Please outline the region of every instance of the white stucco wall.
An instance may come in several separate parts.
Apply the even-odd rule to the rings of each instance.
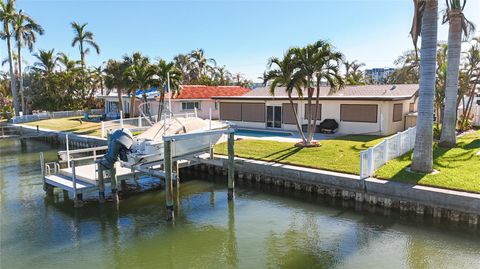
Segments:
[[[339,125],[338,133],[347,134],[359,134],[382,135],[390,135],[404,130],[405,123],[405,115],[409,113],[409,104],[414,101],[413,97],[411,100],[393,101],[359,100],[321,100],[322,109],[321,120],[316,122],[318,124],[325,119],[333,119],[337,121]],[[374,104],[378,106],[377,119],[377,123],[359,122],[349,122],[340,120],[340,104]],[[288,100],[254,100],[250,101],[240,100],[219,100],[219,102],[233,102],[264,103],[268,106],[280,106],[284,103],[288,103]],[[246,128],[266,128],[266,124],[262,122],[231,121],[238,126]],[[393,122],[393,105],[399,103],[403,103],[403,111],[402,120],[397,122]],[[307,119],[304,118],[306,101],[295,101],[298,105],[298,116],[301,124],[307,124]],[[282,130],[297,130],[296,125],[292,124],[282,124]]]

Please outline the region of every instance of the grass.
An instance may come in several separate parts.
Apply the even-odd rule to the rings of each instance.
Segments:
[[[357,135],[349,135],[334,139],[321,141],[321,146],[313,148],[300,148],[296,147],[290,142],[281,142],[262,140],[252,140],[248,139],[235,141],[235,156],[245,158],[269,161],[300,166],[320,169],[355,174],[359,174],[359,154],[361,150],[364,150],[380,142],[382,138],[377,136]],[[227,143],[222,143],[215,146],[215,153],[227,155]]]
[[[391,180],[416,184],[480,193],[480,156],[476,154],[480,151],[480,131],[476,131],[458,138],[457,147],[450,149],[444,149],[434,145],[434,169],[439,172],[435,174],[421,174],[409,172],[405,169],[411,164],[412,154],[411,152],[389,162],[378,170],[375,174],[376,177]]]
[[[33,126],[38,126],[42,128],[59,131],[72,132],[78,134],[96,136],[101,137],[101,124],[97,122],[85,122],[87,121],[79,122],[84,116],[79,116],[77,117],[60,118],[54,119],[49,119],[32,122],[24,123],[24,125]]]

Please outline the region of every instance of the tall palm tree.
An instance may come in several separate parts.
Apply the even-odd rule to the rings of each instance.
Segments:
[[[304,86],[307,92],[307,103],[308,107],[307,122],[307,138],[306,145],[310,145],[310,141],[309,137],[312,132],[312,115],[311,110],[313,97],[315,89],[313,86],[313,78],[317,68],[317,61],[320,60],[316,58],[318,50],[324,43],[324,41],[318,41],[313,44],[309,44],[305,47],[299,47],[293,48],[294,58],[295,65],[297,66],[297,70],[294,75],[294,80],[301,81],[305,80]]]
[[[330,93],[334,92],[344,85],[343,79],[339,73],[339,68],[340,62],[343,58],[343,55],[332,48],[331,44],[322,40],[321,40],[302,48],[294,48],[294,59],[298,68],[294,76],[294,80],[301,80],[305,79],[306,83],[305,85],[307,92],[307,102],[308,106],[307,115],[307,137],[306,146],[313,145],[312,141],[317,119],[319,102],[321,81],[326,80],[330,86]],[[315,112],[311,111],[312,105],[313,97],[316,88],[315,105],[316,105]]]
[[[140,52],[136,52],[131,56],[124,56],[124,61],[128,66],[125,71],[125,74],[131,84],[131,85],[136,88],[132,88],[130,111],[130,116],[133,117],[134,116],[135,106],[136,90],[139,89],[143,90],[143,98],[145,103],[147,103],[147,98],[146,91],[151,84],[154,73],[154,69],[150,63],[149,57],[143,56]]]
[[[339,52],[335,51],[329,43],[325,42],[319,49],[315,58],[318,58],[317,63],[315,71],[316,89],[315,108],[315,112],[314,117],[312,114],[313,120],[312,127],[310,130],[311,132],[307,138],[309,143],[313,138],[313,132],[314,132],[319,112],[318,110],[319,106],[319,100],[321,81],[327,81],[330,88],[329,94],[333,94],[345,86],[345,82],[343,78],[339,72],[340,63],[343,59],[343,55]],[[361,66],[354,66],[354,73]]]
[[[306,144],[307,142],[306,138],[302,130],[298,117],[298,113],[297,108],[294,103],[292,97],[294,91],[297,93],[298,97],[302,97],[303,93],[301,87],[303,81],[294,79],[294,75],[297,68],[295,63],[294,58],[295,49],[290,49],[283,57],[283,59],[281,60],[275,57],[269,59],[268,66],[268,71],[264,73],[263,79],[265,84],[270,81],[271,83],[269,89],[270,89],[270,93],[273,97],[275,94],[275,88],[278,86],[284,86],[295,118],[295,123],[303,144]]]
[[[18,94],[16,84],[16,78],[14,73],[12,45],[11,43],[12,33],[11,25],[15,19],[16,12],[15,11],[15,0],[8,0],[5,2],[0,0],[0,20],[3,24],[3,30],[1,34],[2,39],[6,40],[7,44],[7,48],[9,61],[9,66],[10,82],[13,100],[15,115],[19,116],[19,105]]]
[[[447,61],[447,69],[445,99],[445,107],[442,127],[442,131],[439,143],[439,146],[450,148],[456,145],[457,106],[457,100],[459,77],[460,61],[462,37],[462,31],[467,39],[469,34],[474,32],[474,26],[465,18],[463,11],[467,0],[460,1],[462,0],[446,0],[447,6],[443,19],[443,23],[449,22],[448,46]]]
[[[215,79],[218,83],[220,85],[229,85],[232,79],[232,74],[227,70],[225,66],[221,66],[223,67],[217,67],[216,70],[215,75]]]
[[[410,33],[416,50],[418,37],[421,35],[421,48],[420,73],[419,98],[418,113],[415,144],[413,153],[412,170],[416,171],[430,173],[433,169],[433,124],[434,102],[435,80],[437,36],[438,0],[414,0],[414,16],[412,26]]]
[[[18,69],[19,91],[21,95],[21,99],[23,113],[26,114],[26,108],[24,100],[23,72],[22,67],[22,57],[21,51],[23,46],[26,46],[31,53],[33,50],[33,46],[36,41],[36,34],[43,35],[44,31],[42,27],[34,21],[31,17],[20,10],[16,15],[14,21],[13,20],[14,35],[16,42],[17,47],[18,63]]]
[[[154,79],[153,83],[157,88],[160,92],[159,108],[157,113],[159,121],[161,119],[161,115],[164,109],[165,90],[169,85],[170,91],[170,98],[174,97],[175,95],[179,93],[180,89],[180,83],[182,80],[182,72],[176,67],[175,62],[167,62],[163,59],[159,59],[157,64],[155,67],[155,73],[156,79]],[[170,80],[168,85],[168,79]]]
[[[75,37],[73,38],[71,46],[74,47],[78,44],[81,58],[81,64],[84,69],[86,65],[85,60],[85,55],[90,52],[90,48],[84,48],[88,45],[92,47],[98,55],[100,53],[100,49],[99,45],[95,42],[93,33],[90,31],[86,31],[86,27],[89,23],[80,24],[76,22],[71,22],[71,26],[74,31]]]

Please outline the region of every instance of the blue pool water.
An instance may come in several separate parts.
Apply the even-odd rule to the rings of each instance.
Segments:
[[[292,135],[291,133],[287,132],[270,131],[266,130],[261,130],[241,129],[237,129],[235,132],[236,135],[244,136],[263,137],[268,136],[287,137]]]

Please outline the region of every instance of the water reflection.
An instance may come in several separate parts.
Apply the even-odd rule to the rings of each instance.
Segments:
[[[27,153],[22,154],[14,143],[5,145],[0,142],[2,153],[0,157],[0,221],[2,258],[0,262],[0,268],[22,268],[32,266],[39,268],[86,268],[93,267],[136,268],[140,267],[155,268],[262,268],[266,267],[299,268],[376,268],[479,267],[480,247],[478,230],[470,231],[441,222],[435,223],[428,219],[400,216],[390,211],[386,216],[384,211],[342,201],[323,198],[300,192],[291,192],[271,187],[262,187],[237,184],[235,201],[228,202],[225,179],[221,177],[218,184],[199,180],[196,176],[182,176],[182,184],[175,190],[176,216],[174,224],[165,221],[165,194],[157,190],[129,197],[121,201],[118,207],[111,203],[101,205],[89,200],[83,208],[74,209],[72,201],[65,199],[61,192],[46,198],[42,189],[38,163],[38,149],[49,149],[48,145],[26,144]],[[55,149],[45,156],[55,158]]]

